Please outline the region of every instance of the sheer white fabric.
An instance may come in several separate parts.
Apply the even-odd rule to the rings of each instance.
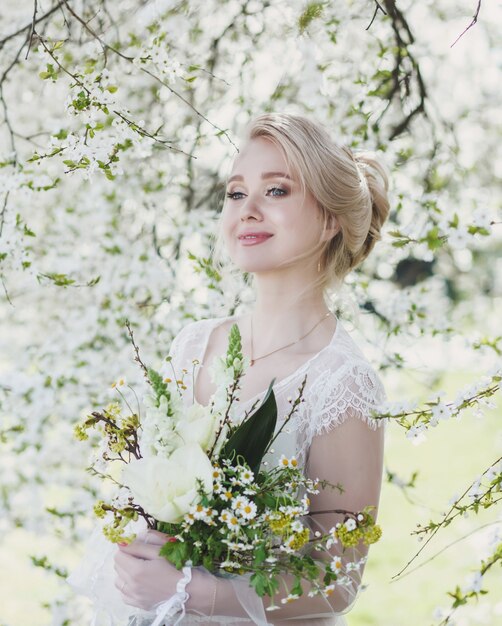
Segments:
[[[373,430],[383,426],[385,431],[388,419],[372,419],[370,412],[386,400],[386,394],[380,378],[338,318],[334,334],[329,344],[290,375],[274,384],[274,389],[278,410],[277,431],[290,409],[288,397],[296,398],[302,379],[307,375],[307,381],[304,393],[305,402],[301,404],[288,426],[274,442],[275,454],[268,454],[263,461],[273,464],[284,454],[295,454],[301,467],[305,468],[309,448],[313,437],[327,432],[350,417],[356,417],[362,420]],[[195,367],[204,367],[202,361],[212,329],[235,316],[224,318],[212,318],[189,323],[176,337],[172,343],[171,354],[176,372],[184,368],[190,373],[184,380],[187,387],[184,398],[187,403],[194,402],[193,384],[196,374],[190,375],[193,370],[192,360],[197,359],[200,364]],[[238,414],[243,415],[255,405],[259,405],[265,394],[265,390],[244,402],[236,403],[239,407]],[[172,370],[165,365],[165,375],[171,374]],[[288,432],[294,436],[287,438]]]
[[[273,385],[278,409],[277,433],[290,409],[288,398],[296,398],[298,389],[306,375],[307,379],[303,395],[305,400],[276,440],[264,459],[264,464],[274,467],[283,453],[289,457],[295,454],[301,468],[310,476],[336,483],[340,475],[347,481],[347,498],[319,495],[316,510],[339,508],[355,511],[370,503],[379,489],[378,478],[370,479],[365,474],[356,479],[357,466],[351,459],[361,455],[372,456],[378,430],[383,435],[388,419],[373,419],[370,412],[386,400],[385,390],[375,371],[338,318],[335,332],[329,344],[290,375]],[[94,534],[91,549],[94,559],[88,553],[81,566],[69,581],[80,592],[92,597],[97,609],[93,626],[116,626],[124,624],[124,614],[134,614],[132,607],[120,606],[120,599],[108,577],[114,573],[109,563],[115,548]],[[211,332],[218,325],[236,316],[189,322],[177,335],[171,345],[172,364],[178,375],[186,368],[184,402],[188,405],[194,401],[193,382],[203,359]],[[231,580],[234,592],[244,610],[240,616],[219,615],[211,618],[188,612],[181,622],[183,626],[193,624],[257,625],[261,626],[286,624],[275,612],[265,612],[263,602],[249,586],[245,576],[237,576]],[[336,602],[315,598],[316,604],[305,605],[316,609],[299,612],[295,617],[289,612],[287,623],[301,623],[310,626],[346,626],[344,615],[351,609],[360,591],[362,569],[353,569],[346,577],[347,586],[339,588]],[[313,530],[327,531],[340,519],[329,515],[316,515],[304,520]],[[259,405],[265,394],[264,390],[248,401],[236,403],[233,415],[239,420],[248,412]],[[353,549],[337,554],[345,561],[357,561],[360,554]],[[353,455],[345,456],[346,441],[355,441]],[[171,364],[165,364],[163,375],[172,375]],[[131,624],[151,624],[144,612],[145,622],[131,620]],[[105,609],[108,590],[114,597]],[[338,447],[339,464],[332,453]],[[213,576],[203,568],[196,568],[209,577]],[[374,462],[375,471],[380,469],[377,458]],[[318,451],[312,459],[309,455],[314,448]],[[189,593],[194,592],[194,584],[187,587]],[[192,365],[195,358],[200,364]]]

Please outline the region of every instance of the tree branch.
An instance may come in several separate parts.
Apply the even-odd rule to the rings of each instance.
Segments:
[[[463,35],[472,27],[476,24],[479,14],[481,6],[481,0],[478,0],[478,4],[475,13],[471,22],[467,27],[457,38],[451,45],[450,48],[454,46]]]
[[[60,0],[60,2],[47,12],[36,20],[32,19],[27,25],[21,28],[0,40],[0,50],[4,47],[5,43],[16,37],[28,29],[34,30],[34,27],[58,10],[65,2],[65,0]]]
[[[372,18],[369,24],[366,28],[365,30],[369,30],[371,27],[374,21],[379,10],[385,15],[387,15],[387,13],[385,10],[378,1],[379,0],[374,0],[376,7],[375,5],[375,10]]]

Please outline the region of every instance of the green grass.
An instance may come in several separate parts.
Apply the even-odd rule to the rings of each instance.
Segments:
[[[347,618],[350,626],[428,626],[436,623],[431,617],[436,606],[450,607],[452,599],[446,593],[464,585],[466,577],[474,571],[481,559],[480,548],[483,530],[474,533],[437,555],[445,547],[485,524],[501,519],[500,506],[466,517],[459,517],[449,526],[440,530],[419,556],[401,576],[392,581],[422,546],[415,535],[411,535],[417,523],[424,524],[430,520],[439,521],[442,513],[448,509],[448,502],[455,493],[461,494],[469,484],[502,454],[502,432],[501,409],[485,410],[485,418],[477,418],[467,413],[459,420],[443,422],[427,432],[427,441],[416,446],[404,437],[404,431],[394,424],[389,427],[385,455],[385,467],[407,480],[416,469],[419,473],[417,487],[408,493],[413,502],[409,502],[399,487],[387,483],[383,486],[378,521],[383,529],[383,536],[378,543],[371,547],[363,581],[368,587],[361,595]],[[483,587],[490,593],[478,602],[471,600],[472,607],[460,608],[456,614],[459,624],[479,624],[494,626],[502,624],[502,604],[499,599],[502,580],[500,567],[495,566],[487,573]],[[475,379],[473,374],[456,374],[442,381],[441,387],[449,392],[447,398],[465,384]],[[415,571],[416,566],[429,561]],[[494,605],[493,611],[487,605]]]

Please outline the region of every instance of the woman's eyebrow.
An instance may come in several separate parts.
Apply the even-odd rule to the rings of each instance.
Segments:
[[[290,177],[287,173],[281,172],[265,172],[261,174],[261,178],[264,179],[270,178],[281,177],[286,178],[292,180],[291,175]],[[234,175],[228,179],[227,184],[234,180],[238,180],[243,181],[244,179],[242,175],[237,174],[235,175]]]

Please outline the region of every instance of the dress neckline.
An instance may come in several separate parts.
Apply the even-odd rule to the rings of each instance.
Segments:
[[[341,330],[341,326],[340,319],[335,316],[336,322],[336,326],[330,342],[296,369],[284,378],[274,383],[274,390],[281,387],[307,367],[323,353],[333,346]],[[206,352],[211,334],[213,330],[224,323],[228,320],[237,318],[237,314],[220,318],[209,318],[205,321],[210,321],[210,328],[201,347],[198,358],[200,363],[204,364],[203,360]],[[267,391],[268,387],[245,401],[239,401],[240,407],[244,407],[257,399]],[[199,403],[195,396],[195,389],[200,369],[197,373],[193,383],[193,393],[195,402]]]

